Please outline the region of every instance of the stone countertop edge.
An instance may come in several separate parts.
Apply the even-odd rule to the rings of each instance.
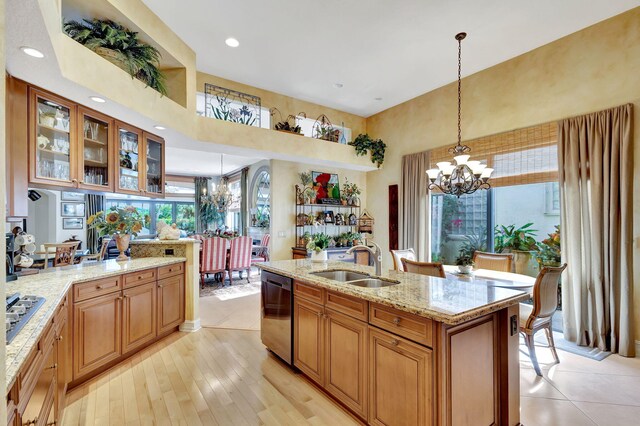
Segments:
[[[157,239],[135,239],[130,241],[130,245],[138,245],[147,244],[151,245],[153,244],[157,245],[164,244],[200,244],[199,240],[191,238],[181,238],[177,240],[162,240],[155,238]]]
[[[329,271],[339,269],[366,273],[376,278],[373,267],[352,264],[337,261],[315,264],[308,260],[303,259],[260,263],[254,265],[260,269],[288,277],[312,285],[390,307],[446,324],[451,326],[460,324],[500,310],[526,300],[530,299],[530,294],[519,290],[500,288],[506,294],[511,293],[512,295],[480,306],[457,313],[442,312],[436,309],[407,303],[401,301],[379,296],[376,291],[381,289],[370,289],[347,285],[320,277],[310,275],[308,272],[322,271]],[[403,272],[391,271],[383,274],[379,277],[401,282],[398,286],[403,285],[408,286],[429,285],[429,279],[444,280],[444,279]],[[287,262],[290,269],[285,269],[277,264],[281,262]],[[307,273],[291,270],[291,267],[298,269],[302,268],[309,269]],[[404,277],[407,282],[402,282]],[[462,283],[469,286],[469,283]],[[382,288],[392,288],[396,286]]]
[[[77,265],[73,266],[22,277],[15,281],[6,283],[6,294],[8,295],[18,292],[22,295],[33,295],[45,297],[44,303],[16,336],[10,344],[6,344],[6,376],[7,390],[13,385],[20,369],[36,344],[40,340],[46,326],[53,316],[57,308],[73,284],[80,283],[141,270],[169,265],[186,261],[186,258],[178,257],[159,257],[154,258],[145,258],[131,259],[125,262],[117,262],[113,260],[87,265]]]

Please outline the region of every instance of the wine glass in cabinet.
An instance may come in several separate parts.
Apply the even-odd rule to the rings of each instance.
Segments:
[[[52,185],[62,187],[76,187],[78,182],[75,169],[76,163],[77,147],[74,143],[75,139],[75,105],[56,96],[34,89],[30,89],[29,120],[30,131],[31,159],[30,168],[31,182]]]
[[[142,157],[144,150],[144,144],[141,131],[133,127],[116,121],[116,140],[117,150],[116,161],[118,161],[116,180],[116,191],[134,195],[144,195],[142,172],[141,167],[143,166]]]
[[[165,175],[164,177],[164,139],[151,134],[144,133],[145,159],[146,168],[145,169],[145,185],[144,190],[146,195],[150,197],[162,197],[164,194]]]
[[[113,136],[113,120],[108,116],[80,107],[79,112],[78,128],[79,140],[79,162],[78,171],[79,187],[101,191],[113,191],[114,187],[113,177],[115,168],[112,154]]]

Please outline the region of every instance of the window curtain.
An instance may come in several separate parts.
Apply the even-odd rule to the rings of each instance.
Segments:
[[[105,210],[105,195],[88,194],[86,197],[86,202],[87,206],[86,211],[86,217],[87,219],[92,215],[96,214],[101,211]],[[98,253],[100,249],[99,235],[96,229],[89,229],[87,226],[87,249],[93,254]]]
[[[632,128],[633,106],[629,104],[607,110],[561,121],[558,128],[559,144],[559,177],[562,201],[561,213],[562,227],[562,256],[568,267],[562,285],[564,328],[565,338],[578,344],[618,353],[624,356],[635,356],[633,323],[632,206],[633,177]]]
[[[201,196],[207,194],[209,190],[209,178],[203,177],[194,177],[195,195],[195,233],[200,234],[206,230],[206,224],[202,222],[200,213],[202,204],[201,203]]]
[[[404,156],[402,160],[402,184],[399,243],[399,249],[413,248],[418,259],[422,261],[428,260],[429,250],[428,198],[428,180],[426,172],[429,166],[429,152],[421,152]]]
[[[240,182],[241,194],[241,205],[240,209],[241,227],[241,231],[242,235],[248,235],[248,223],[247,219],[248,207],[248,197],[249,199],[248,190],[248,174],[249,168],[244,168],[241,172]]]

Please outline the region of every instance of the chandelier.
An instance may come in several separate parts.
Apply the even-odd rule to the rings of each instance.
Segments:
[[[491,187],[488,181],[493,170],[479,161],[470,161],[470,147],[461,143],[461,43],[467,34],[463,32],[456,35],[455,37],[458,42],[458,135],[457,144],[448,150],[452,154],[455,164],[448,162],[437,162],[437,169],[430,169],[426,171],[430,180],[429,189],[438,189],[444,193],[459,197],[464,194],[470,194],[479,189],[488,189]]]
[[[233,200],[233,195],[227,186],[226,182],[223,177],[223,154],[221,154],[220,178],[220,182],[210,195],[203,195],[201,198],[203,205],[210,205],[218,211],[218,213],[226,213]]]

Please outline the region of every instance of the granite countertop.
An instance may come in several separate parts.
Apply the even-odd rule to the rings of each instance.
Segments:
[[[31,351],[40,338],[45,327],[52,318],[56,309],[59,305],[67,292],[74,283],[79,283],[107,277],[186,261],[186,258],[176,257],[159,258],[145,258],[131,259],[125,262],[118,262],[110,260],[104,262],[49,269],[38,274],[21,277],[17,280],[6,283],[6,294],[10,295],[17,292],[23,295],[32,295],[41,296],[46,299],[44,303],[16,336],[10,344],[6,345],[6,378],[7,388],[12,385],[20,368]]]
[[[154,239],[135,239],[130,241],[130,245],[138,244],[136,245],[145,244],[193,244],[200,243],[200,241],[192,238],[181,238],[177,240],[161,240],[156,238]]]
[[[374,267],[338,262],[314,263],[306,259],[299,259],[261,263],[256,266],[264,270],[299,280],[312,285],[335,291],[392,307],[450,325],[459,324],[521,302],[531,297],[526,292],[486,285],[482,279],[476,279],[472,282],[468,282],[395,271],[384,272],[380,277],[399,282],[399,284],[380,288],[365,288],[310,275],[310,272],[337,270],[335,269],[358,271],[374,276]]]

